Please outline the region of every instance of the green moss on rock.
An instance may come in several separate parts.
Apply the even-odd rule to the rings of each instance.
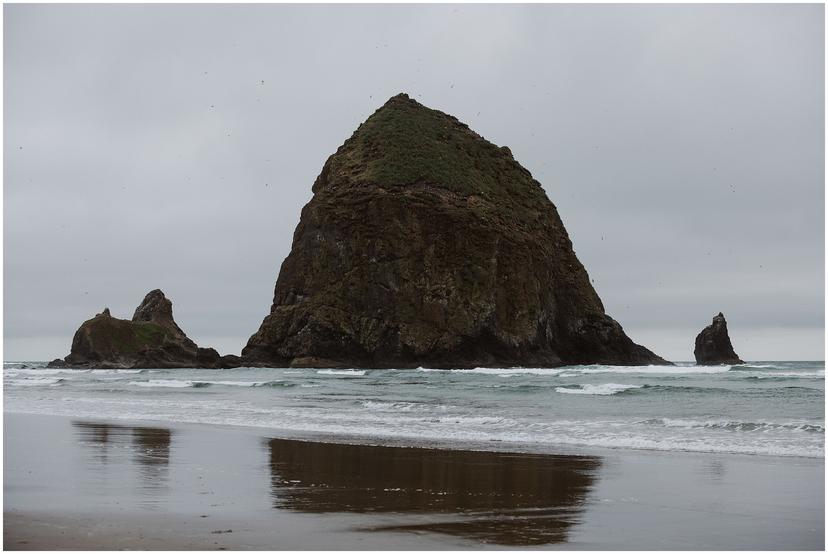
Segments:
[[[277,281],[271,311],[243,351],[249,362],[273,365],[295,362],[375,367],[521,365],[552,366],[573,363],[666,363],[660,357],[632,342],[606,313],[573,249],[556,209],[532,175],[514,160],[508,148],[494,146],[454,118],[398,94],[372,115],[326,162],[313,187],[314,197],[303,209],[289,256],[284,261]]]
[[[238,357],[220,357],[214,349],[200,348],[184,334],[172,318],[172,303],[157,289],[148,293],[135,312],[132,321],[111,317],[108,309],[82,324],[74,335],[70,354],[63,360],[55,360],[50,365],[60,367],[142,368],[147,367],[165,368],[186,367],[237,367],[241,361]]]

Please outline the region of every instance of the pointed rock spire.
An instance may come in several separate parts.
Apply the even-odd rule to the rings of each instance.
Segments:
[[[132,322],[150,322],[165,327],[182,336],[186,336],[174,321],[172,311],[172,303],[159,288],[149,292],[145,297],[141,303],[136,309],[132,318]]]
[[[719,312],[713,319],[711,324],[703,329],[696,337],[694,353],[697,364],[703,365],[740,364],[744,363],[734,351],[728,332],[727,323],[723,313]]]

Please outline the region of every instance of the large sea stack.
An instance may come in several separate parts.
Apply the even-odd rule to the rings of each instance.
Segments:
[[[510,149],[490,143],[450,115],[426,107],[400,93],[379,109],[328,159],[313,186],[313,198],[303,209],[290,252],[280,269],[271,310],[241,353],[248,363],[280,366],[389,368],[393,367],[558,366],[572,364],[642,365],[670,363],[630,340],[616,321],[609,317],[576,255],[556,209],[532,175],[513,159]]]
[[[111,316],[110,311],[106,309],[81,325],[74,335],[70,354],[62,360],[54,360],[49,367],[91,368],[212,368],[236,366],[238,358],[234,356],[221,357],[213,348],[200,348],[182,331],[173,319],[171,302],[161,290],[156,289],[148,293],[136,310],[131,320],[119,319]]]
[[[744,364],[735,352],[732,346],[728,332],[727,323],[723,314],[719,312],[713,319],[711,324],[703,329],[696,337],[694,353],[697,365]]]

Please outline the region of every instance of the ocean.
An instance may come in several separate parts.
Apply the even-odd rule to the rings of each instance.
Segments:
[[[175,369],[111,370],[46,369],[46,362],[4,362],[4,410],[8,413],[45,414],[98,419],[214,424],[263,428],[284,436],[386,444],[428,445],[548,453],[585,449],[623,449],[722,453],[819,458],[824,457],[824,362],[757,362],[743,365],[705,367],[683,362],[674,367],[575,366],[571,367],[451,370],[413,369],[400,370],[257,368],[221,370]]]

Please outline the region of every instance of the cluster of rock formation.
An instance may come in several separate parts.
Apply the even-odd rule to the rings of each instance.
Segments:
[[[58,359],[50,363],[50,367],[91,368],[212,368],[235,367],[241,364],[238,356],[221,356],[212,348],[201,348],[186,336],[173,319],[171,302],[161,290],[156,289],[148,293],[136,310],[131,320],[120,319],[112,317],[108,308],[82,324],[74,335],[70,354],[62,360]]]
[[[606,311],[574,249],[556,209],[529,171],[516,162],[508,148],[495,146],[450,115],[427,108],[403,94],[393,97],[362,124],[325,163],[295,231],[291,252],[281,266],[270,312],[242,351],[242,357],[218,355],[214,349],[197,347],[173,321],[170,301],[158,290],[149,293],[130,321],[112,318],[107,310],[83,324],[75,335],[70,356],[52,363],[75,367],[232,367],[240,365],[311,367],[433,367],[524,366],[547,367],[581,364],[645,365],[670,363],[644,347],[634,343]]]

